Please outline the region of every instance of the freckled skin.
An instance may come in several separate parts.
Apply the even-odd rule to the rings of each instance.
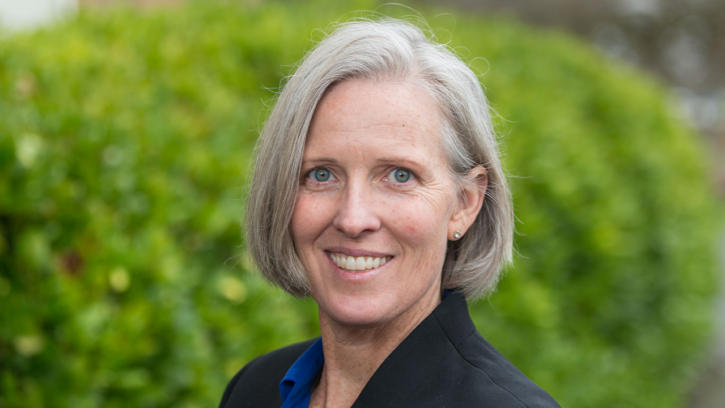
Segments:
[[[325,362],[319,387],[313,392],[310,407],[350,406],[375,370],[389,354],[441,301],[441,274],[447,243],[457,229],[464,233],[476,217],[483,195],[472,198],[478,204],[466,210],[461,208],[439,139],[440,112],[432,99],[412,84],[355,79],[341,82],[330,88],[317,106],[307,137],[298,194],[291,220],[291,229],[296,251],[308,274],[312,296],[318,304]],[[391,261],[369,273],[359,274],[342,271],[332,263],[327,254],[331,247],[377,253],[392,257]],[[399,169],[408,170],[413,177],[404,182],[397,181],[392,172]],[[314,175],[318,168],[330,172],[329,180],[317,180]],[[481,169],[477,174],[485,176],[485,170]]]
[[[313,296],[323,312],[338,324],[358,326],[378,325],[403,317],[418,305],[430,309],[439,303],[440,274],[444,260],[448,229],[455,205],[453,186],[438,136],[440,114],[433,100],[410,84],[353,80],[341,83],[329,90],[318,106],[307,137],[300,189],[293,214],[291,226],[296,249],[310,277]],[[340,245],[388,254],[394,258],[384,272],[365,282],[350,282],[337,278],[325,252],[326,248]],[[305,176],[309,171],[321,167],[328,169],[336,180],[322,184]],[[400,184],[387,176],[398,167],[411,171],[414,179]],[[323,162],[319,159],[331,159],[335,162]],[[415,309],[416,316],[424,311]]]

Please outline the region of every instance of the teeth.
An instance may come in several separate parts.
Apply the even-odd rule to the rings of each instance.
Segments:
[[[355,258],[351,256],[347,256],[340,254],[330,253],[330,257],[337,266],[343,269],[351,271],[360,271],[374,269],[383,265],[393,257],[359,257]]]

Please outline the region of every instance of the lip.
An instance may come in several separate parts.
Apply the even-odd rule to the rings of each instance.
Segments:
[[[330,256],[330,252],[335,252],[337,251],[332,251],[326,250],[325,253],[327,259],[338,277],[348,281],[358,281],[371,279],[390,265],[395,258],[393,257],[383,265],[382,265],[377,268],[361,271],[348,271],[337,266]],[[348,254],[343,252],[336,252],[341,253]],[[362,257],[366,255],[358,255]]]
[[[324,250],[327,253],[338,253],[349,256],[356,257],[394,257],[394,255],[387,253],[377,252],[365,250],[347,248],[337,247],[331,247]]]

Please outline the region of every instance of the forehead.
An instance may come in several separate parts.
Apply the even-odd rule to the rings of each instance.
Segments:
[[[319,103],[310,126],[305,147],[315,149],[340,143],[351,144],[362,144],[371,141],[384,142],[387,147],[439,149],[440,111],[435,102],[426,92],[409,82],[376,81],[367,79],[351,79],[336,84],[329,88]]]

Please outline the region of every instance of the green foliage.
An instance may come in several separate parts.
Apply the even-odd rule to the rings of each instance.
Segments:
[[[315,302],[295,300],[263,284],[251,269],[240,240],[241,198],[253,144],[272,91],[309,46],[308,38],[347,11],[374,7],[374,3],[266,3],[254,5],[209,3],[151,12],[129,10],[85,11],[70,22],[31,34],[0,37],[0,407],[214,406],[231,375],[253,356],[318,334]],[[514,363],[567,407],[675,407],[686,390],[707,334],[709,305],[716,284],[713,252],[715,207],[696,137],[668,111],[669,98],[657,84],[562,35],[530,30],[510,21],[445,16],[431,20],[444,41],[451,30],[453,44],[487,60],[473,60],[500,120],[519,220],[517,246],[521,255],[492,298],[471,307],[478,329]]]
[[[510,131],[506,139],[507,163],[512,174],[516,211],[519,218],[517,248],[522,255],[489,303],[475,306],[476,325],[501,351],[569,407],[680,407],[682,395],[691,384],[693,365],[706,337],[716,279],[715,254],[717,219],[703,151],[692,133],[671,116],[671,98],[654,82],[612,62],[559,35],[526,32],[508,24],[488,26],[495,34],[466,44],[472,55],[484,55],[491,64],[485,79],[488,95]],[[475,38],[474,24],[460,24],[457,39]]]

